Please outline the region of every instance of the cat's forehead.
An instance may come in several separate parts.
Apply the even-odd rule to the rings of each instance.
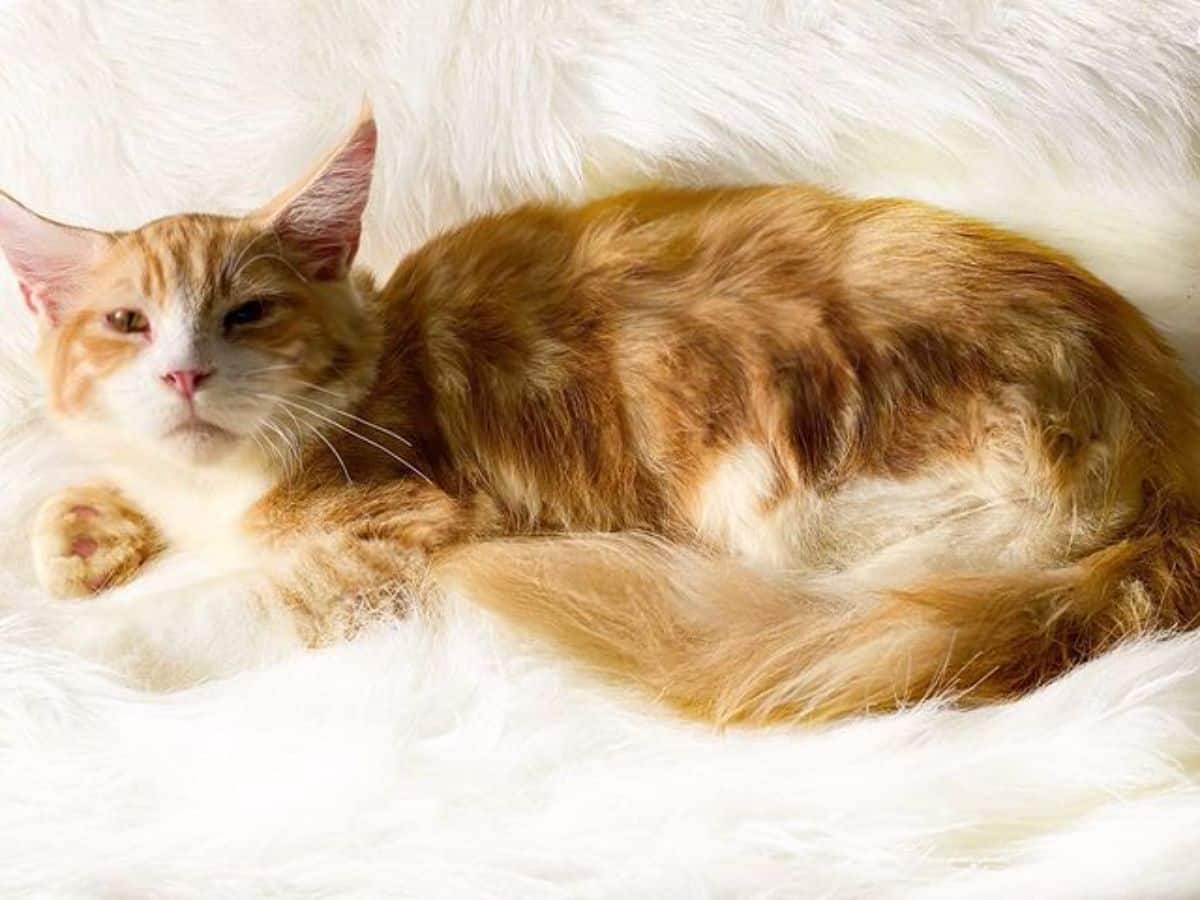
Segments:
[[[187,214],[157,220],[121,236],[112,249],[105,270],[108,277],[122,282],[147,302],[174,306],[182,304],[197,310],[211,304],[214,298],[227,291],[239,273],[238,269],[253,258],[254,244],[262,242],[263,233],[240,219],[207,215]]]

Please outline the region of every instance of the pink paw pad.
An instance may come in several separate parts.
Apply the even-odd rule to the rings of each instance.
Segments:
[[[78,556],[82,558],[86,558],[93,554],[98,548],[98,544],[96,540],[88,537],[78,537],[73,540],[70,547],[72,555]]]

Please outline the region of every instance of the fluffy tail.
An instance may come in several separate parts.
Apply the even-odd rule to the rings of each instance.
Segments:
[[[1200,526],[1188,519],[1161,515],[1126,539],[1069,566],[1050,570],[936,577],[900,588],[866,589],[847,578],[803,579],[773,575],[640,535],[602,535],[497,541],[468,546],[441,563],[441,577],[477,602],[546,637],[601,670],[634,679],[691,715],[722,723],[828,718],[857,712],[886,710],[936,696],[950,696],[963,703],[982,703],[1020,695],[1123,640],[1159,630],[1192,627],[1200,600]]]

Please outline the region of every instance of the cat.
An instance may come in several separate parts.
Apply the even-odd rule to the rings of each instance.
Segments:
[[[1195,389],[1165,342],[1131,304],[1067,257],[1019,236],[912,201],[850,199],[808,186],[639,190],[572,207],[539,203],[480,218],[435,238],[403,260],[382,288],[355,265],[378,134],[367,110],[339,147],[283,194],[246,217],[182,214],[111,234],[53,222],[0,194],[0,244],[37,323],[49,412],[68,437],[106,466],[109,479],[66,489],[43,504],[34,523],[34,558],[41,586],[59,597],[87,598],[131,579],[167,547],[220,548],[264,574],[258,601],[284,613],[309,646],[340,639],[379,615],[400,614],[451,587],[607,673],[634,680],[685,713],[721,723],[787,721],[884,710],[938,695],[973,704],[1018,696],[1129,637],[1193,626],[1200,601],[1200,432]]]

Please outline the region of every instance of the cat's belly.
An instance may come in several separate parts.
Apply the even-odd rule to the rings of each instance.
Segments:
[[[1097,531],[1109,532],[1118,519],[1127,519],[1133,510],[1110,510],[1102,524],[1089,517],[1085,509],[1067,517],[1045,501],[1045,493],[1022,465],[990,455],[946,462],[918,476],[901,479],[862,476],[825,495],[803,488],[780,493],[781,479],[764,447],[745,443],[725,455],[695,492],[690,511],[694,526],[702,539],[741,557],[777,568],[833,572],[853,571],[870,580],[877,577],[895,582],[897,571],[915,577],[932,571],[977,570],[1009,565],[1045,564],[1067,557],[1073,544],[1082,549],[1095,539]]]

